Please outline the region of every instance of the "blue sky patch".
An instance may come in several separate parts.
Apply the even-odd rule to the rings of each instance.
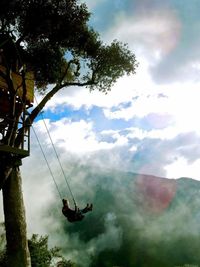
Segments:
[[[55,110],[53,111],[49,109],[42,113],[45,120],[46,119],[50,119],[51,121],[55,121],[60,120],[64,118],[68,118],[72,121],[78,121],[82,120],[91,121],[93,122],[94,131],[96,132],[100,132],[104,130],[119,130],[133,126],[133,120],[127,121],[123,119],[110,119],[106,118],[103,112],[102,108],[96,107],[98,106],[93,106],[91,109],[81,108],[79,110],[75,110],[71,108],[68,106],[62,107],[64,106],[57,106]],[[125,106],[129,105],[129,103],[124,103]],[[40,116],[38,119],[41,120]]]

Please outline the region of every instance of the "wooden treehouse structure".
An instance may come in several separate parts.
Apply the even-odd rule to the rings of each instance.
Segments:
[[[0,155],[4,153],[8,153],[12,155],[17,157],[22,158],[29,156],[30,152],[30,123],[29,127],[27,122],[28,114],[28,109],[32,107],[34,99],[34,77],[33,72],[17,71],[12,71],[11,69],[0,64]]]

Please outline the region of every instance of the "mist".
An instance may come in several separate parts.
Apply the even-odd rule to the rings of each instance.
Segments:
[[[28,175],[27,168],[23,170],[25,178],[24,183],[24,193],[27,212],[28,229],[29,233],[49,234],[50,246],[60,246],[66,258],[70,259],[81,267],[114,266],[160,267],[183,266],[187,264],[200,265],[200,256],[198,252],[200,245],[200,182],[187,178],[182,178],[177,180],[133,173],[116,171],[112,169],[104,170],[96,165],[88,165],[70,155],[65,160],[64,168],[68,180],[79,207],[83,207],[88,203],[93,203],[95,209],[86,215],[83,221],[72,224],[68,222],[61,212],[62,203],[55,185],[41,160],[35,172],[40,171],[40,176],[34,177],[34,172]],[[68,198],[73,208],[73,203],[67,186],[58,168],[52,160],[52,166],[56,174],[57,183],[63,197]],[[37,159],[32,158],[32,162]]]

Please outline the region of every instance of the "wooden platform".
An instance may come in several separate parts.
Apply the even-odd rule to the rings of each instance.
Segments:
[[[21,159],[22,158],[29,156],[30,154],[28,150],[25,150],[18,148],[13,147],[6,145],[0,143],[0,153],[7,152],[5,153],[10,153],[18,155]]]

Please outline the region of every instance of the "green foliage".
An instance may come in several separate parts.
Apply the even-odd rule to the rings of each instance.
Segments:
[[[48,236],[39,236],[35,234],[34,233],[29,241],[28,240],[29,249],[31,257],[31,261],[32,267],[53,267],[57,266],[62,267],[76,267],[76,265],[70,261],[65,259],[61,254],[60,252],[60,248],[56,247],[54,247],[50,249],[48,247]],[[59,264],[55,263],[60,259]]]
[[[98,35],[92,28],[88,26],[90,15],[85,4],[79,4],[78,0],[33,0],[29,1],[23,0],[13,0],[7,1],[3,0],[0,4],[0,47],[2,50],[8,66],[13,69],[13,63],[17,58],[20,64],[25,63],[27,68],[34,71],[36,83],[38,88],[43,89],[49,84],[58,84],[60,88],[70,85],[86,85],[91,89],[97,88],[106,93],[121,75],[134,73],[137,66],[134,54],[122,43],[115,41],[110,45],[103,44]]]
[[[57,263],[57,267],[76,267],[76,265],[70,261],[69,261],[65,259],[61,260],[61,261]]]
[[[66,260],[61,254],[60,248],[56,247],[54,247],[50,249],[48,247],[48,236],[40,236],[36,234],[33,234],[30,240],[28,240],[28,244],[31,258],[31,261],[32,267],[58,267],[56,266],[63,267],[76,267],[75,263],[71,262],[70,260]],[[6,261],[7,263],[6,256],[6,249],[5,234],[5,230],[4,225],[2,222],[0,225],[0,266],[3,267],[8,267]]]
[[[97,84],[92,85],[90,89],[94,89],[96,87],[101,91],[105,92],[108,91],[118,78],[126,74],[128,75],[135,72],[135,68],[137,65],[135,57],[130,51],[127,46],[127,45],[117,41],[118,40],[114,40],[110,46],[103,46],[99,49],[95,58],[91,61],[90,66],[94,71],[94,78]]]
[[[40,267],[38,266],[45,267],[49,267],[52,259],[52,252],[48,250],[48,237],[46,236],[42,237],[38,237],[38,235],[33,235],[28,244],[29,246],[29,251],[30,251],[32,267]]]

